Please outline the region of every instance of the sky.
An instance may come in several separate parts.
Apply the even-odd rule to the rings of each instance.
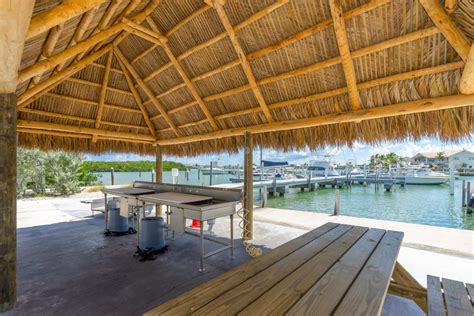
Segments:
[[[373,146],[356,142],[352,148],[343,147],[339,148],[329,147],[315,151],[304,150],[287,152],[287,153],[270,149],[263,149],[263,159],[272,160],[281,160],[296,164],[308,162],[309,160],[321,158],[325,155],[330,155],[333,162],[338,163],[345,163],[349,161],[359,164],[362,164],[368,161],[373,154],[384,154],[392,152],[404,157],[411,157],[420,152],[434,151],[436,152],[449,150],[464,149],[474,151],[474,136],[469,140],[455,144],[451,143],[443,143],[436,139],[424,138],[416,142],[410,141],[399,143],[389,142],[383,143],[377,146]],[[243,151],[230,155],[225,153],[192,157],[187,157],[165,156],[163,160],[180,162],[189,165],[199,164],[202,165],[207,165],[212,161],[217,161],[219,165],[243,165]],[[86,160],[97,161],[123,161],[154,160],[153,156],[142,156],[134,154],[112,153],[99,155],[86,155]],[[254,161],[258,163],[260,156],[260,151],[257,147],[254,151]]]

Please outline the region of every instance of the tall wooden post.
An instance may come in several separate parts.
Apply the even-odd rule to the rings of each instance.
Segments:
[[[161,146],[157,145],[156,148],[156,164],[155,168],[156,172],[156,183],[162,183],[163,179],[162,156]],[[156,216],[162,216],[162,209],[160,204],[156,204]]]
[[[244,214],[244,239],[249,240],[253,239],[253,138],[251,132],[245,132],[244,137],[245,144],[244,153],[244,194],[243,200]]]
[[[17,103],[16,97],[17,75],[21,60],[26,33],[31,17],[34,4],[34,0],[17,1],[13,0],[0,0],[0,279],[0,312],[11,308],[16,300],[16,149],[17,145],[16,124],[17,115],[16,111]]]

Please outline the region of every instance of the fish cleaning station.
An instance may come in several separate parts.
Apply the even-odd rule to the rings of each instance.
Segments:
[[[254,151],[263,148],[287,152],[297,150],[313,151],[326,146],[338,147],[433,138],[445,143],[471,139],[474,129],[474,7],[470,0],[0,0],[0,310],[7,315],[291,315],[472,315],[474,285],[445,276],[443,269],[434,276],[426,262],[438,262],[426,253],[443,249],[443,260],[456,253],[463,260],[472,260],[468,231],[322,214],[315,208],[312,213],[254,207],[254,187],[276,188],[271,181],[253,184]],[[136,181],[127,186],[107,186],[79,196],[17,200],[17,148],[55,150],[94,155],[117,153],[152,156],[156,163],[156,175],[152,182]],[[173,184],[163,182],[163,160],[220,153],[243,156],[243,180],[232,187]],[[99,200],[103,212],[92,214],[86,200]],[[296,185],[309,188],[322,179],[300,179]]]

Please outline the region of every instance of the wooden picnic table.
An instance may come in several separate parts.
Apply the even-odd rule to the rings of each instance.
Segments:
[[[263,256],[253,259],[150,311],[145,315],[234,315],[294,314],[323,315],[376,315],[380,314],[392,276],[403,237],[403,233],[399,232],[333,223],[328,223],[278,247]]]

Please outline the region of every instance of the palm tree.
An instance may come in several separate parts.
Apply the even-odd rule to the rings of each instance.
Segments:
[[[442,152],[438,152],[436,155],[436,159],[440,162],[444,161],[447,158],[445,152],[441,151]]]

